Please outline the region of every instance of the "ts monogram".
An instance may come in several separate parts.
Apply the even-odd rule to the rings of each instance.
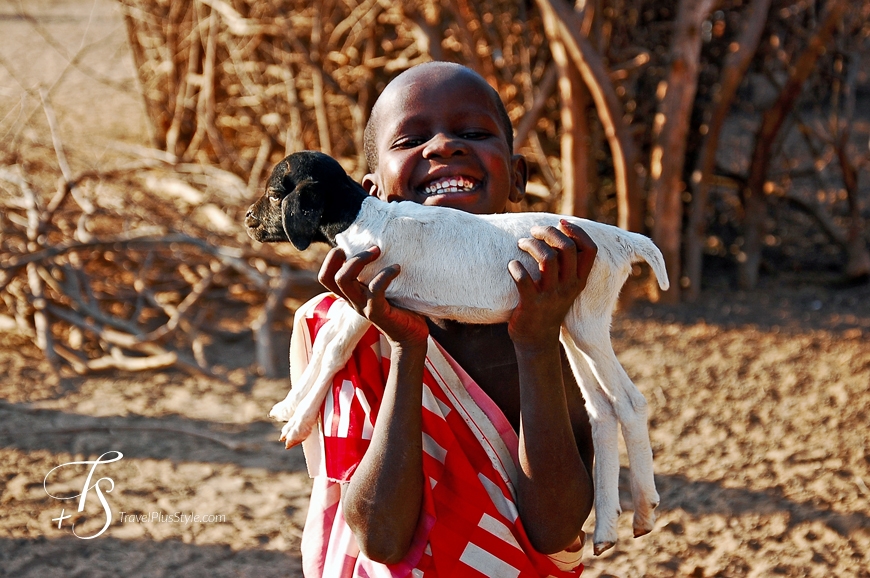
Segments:
[[[80,497],[79,501],[78,512],[82,512],[85,508],[87,496],[91,489],[95,490],[98,499],[103,507],[106,520],[101,530],[90,536],[81,536],[77,534],[73,525],[73,534],[82,539],[93,539],[103,534],[112,522],[112,513],[111,508],[103,492],[110,493],[114,488],[114,482],[111,478],[105,477],[99,479],[92,484],[93,475],[99,465],[111,463],[121,460],[124,455],[119,451],[108,451],[95,460],[89,461],[75,461],[62,464],[49,471],[44,480],[44,489],[50,497],[60,500],[68,500]],[[55,496],[48,491],[47,486],[49,478],[55,470],[72,465],[92,465],[80,493],[72,496]],[[58,528],[60,528],[64,520],[71,517],[71,515],[64,515],[66,509],[62,509],[60,517],[51,520],[58,522]],[[104,481],[108,483],[108,487],[104,489],[100,484]],[[103,459],[113,454],[116,456],[110,459]]]

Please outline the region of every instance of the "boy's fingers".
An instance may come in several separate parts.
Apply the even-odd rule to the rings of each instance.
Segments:
[[[542,268],[542,277],[546,279],[548,283],[557,281],[561,283],[572,282],[576,279],[576,271],[577,263],[575,242],[561,231],[551,226],[532,227],[530,232],[536,240],[546,245],[554,257],[551,261],[540,264],[544,267],[548,267],[552,274],[548,275],[548,270]]]
[[[544,241],[533,237],[523,238],[518,241],[518,247],[528,253],[536,260],[541,276],[540,285],[542,289],[548,288],[558,281],[558,274],[559,256],[556,250]]]
[[[358,278],[364,267],[378,258],[380,251],[376,246],[361,252],[346,260],[335,275],[335,281],[344,297],[353,303],[359,306],[363,306],[367,297],[365,294],[366,287],[360,282]]]
[[[598,252],[598,248],[596,244],[586,232],[580,227],[563,219],[560,222],[560,229],[573,240],[577,248],[577,276],[585,281],[588,277],[593,265]]]
[[[335,280],[336,275],[345,262],[345,253],[339,248],[333,248],[327,255],[318,273],[318,281],[328,290],[334,293],[341,293]]]
[[[575,278],[577,270],[577,246],[572,238],[567,235],[559,228],[548,226],[541,226],[539,227],[533,227],[530,232],[535,237],[545,242],[556,251],[559,267],[559,281],[564,282],[570,281]]]
[[[356,279],[365,266],[377,259],[380,254],[380,249],[376,247],[371,248],[360,252],[347,259],[338,272],[338,275],[344,277],[351,276]]]
[[[401,272],[401,267],[397,264],[382,269],[369,283],[369,290],[373,296],[377,296],[385,294],[386,290],[390,284]]]
[[[578,250],[586,250],[595,253],[597,252],[597,245],[583,228],[562,218],[559,224],[559,230],[573,240]]]
[[[508,270],[511,276],[514,280],[518,290],[521,295],[528,293],[534,289],[534,282],[530,275],[523,265],[518,260],[511,260],[508,265]]]

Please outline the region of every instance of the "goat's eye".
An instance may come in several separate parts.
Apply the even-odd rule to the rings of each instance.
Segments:
[[[268,193],[268,197],[271,201],[276,202],[280,202],[282,198],[282,196],[281,192],[274,189],[270,189]]]

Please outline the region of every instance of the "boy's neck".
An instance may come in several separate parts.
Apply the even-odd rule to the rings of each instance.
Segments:
[[[467,324],[449,320],[427,318],[431,336],[440,345],[473,377],[474,368],[482,369],[516,364],[515,352],[507,330],[507,324]]]
[[[431,337],[441,346],[502,411],[516,432],[519,432],[519,387],[516,354],[505,323],[482,325],[463,324],[454,321],[427,319]]]

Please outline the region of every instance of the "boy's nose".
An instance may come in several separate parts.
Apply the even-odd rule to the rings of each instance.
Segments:
[[[465,141],[458,137],[448,134],[440,133],[433,136],[427,144],[424,150],[424,158],[453,156],[459,154],[464,154],[468,151]]]

